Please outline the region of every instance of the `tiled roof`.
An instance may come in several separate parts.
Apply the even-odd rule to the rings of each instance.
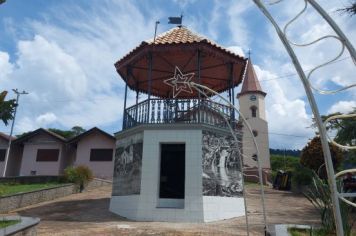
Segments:
[[[189,30],[185,27],[181,26],[183,27],[176,27],[169,30],[161,34],[156,37],[155,41],[152,39],[145,41],[149,44],[161,44],[182,43],[187,43],[200,42],[204,40],[209,41],[209,40]]]
[[[76,136],[69,140],[68,139],[68,143],[75,143],[77,142],[84,137],[92,133],[97,132],[103,134],[105,136],[106,136],[111,139],[116,140],[115,137],[108,133],[107,133],[104,131],[96,127],[94,127],[89,130],[88,130],[83,133]]]
[[[4,133],[0,132],[0,137],[6,140],[10,140],[9,139],[10,136]],[[11,139],[13,140],[17,138],[13,137]]]
[[[253,66],[251,59],[248,60],[248,61],[246,70],[241,91],[238,95],[239,96],[240,96],[247,93],[260,93],[264,95],[266,95],[265,91],[264,93],[263,91],[260,84]]]
[[[239,55],[219,45],[206,37],[192,31],[183,26],[180,26],[173,28],[157,36],[155,40],[153,39],[147,40],[142,43],[146,43],[150,45],[154,45],[175,44],[181,44],[194,43],[205,42],[209,44],[225,51],[233,55],[242,57]]]
[[[14,142],[15,143],[21,143],[26,140],[27,140],[40,133],[46,133],[55,138],[63,142],[66,142],[66,139],[60,135],[57,134],[48,130],[41,128],[40,128],[25,135],[21,137],[16,139]]]

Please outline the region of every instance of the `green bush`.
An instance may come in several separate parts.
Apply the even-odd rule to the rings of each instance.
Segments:
[[[292,186],[298,187],[301,186],[308,185],[310,184],[312,180],[313,172],[309,168],[305,167],[300,164],[300,158],[291,156],[271,155],[271,160],[272,176],[273,180],[275,179],[277,171],[279,170],[283,170],[289,172],[291,172],[292,176]]]
[[[93,179],[93,174],[90,168],[86,166],[82,165],[80,165],[75,167],[71,166],[65,169],[64,173],[64,177],[68,182],[75,183],[79,188],[81,192],[83,189],[88,183],[90,181]]]
[[[328,181],[321,179],[314,171],[311,185],[309,186],[307,190],[304,194],[307,199],[312,203],[316,210],[318,210],[321,219],[322,229],[325,233],[324,235],[328,235],[330,233],[335,233],[335,228],[336,230],[333,214],[333,209],[331,197],[331,192],[327,182]],[[356,219],[354,217],[351,212],[353,207],[349,205],[342,201],[340,201],[341,214],[345,236],[349,236],[353,235],[351,231],[354,223]]]
[[[299,159],[298,157],[286,156],[286,157],[278,155],[271,155],[271,167],[273,171],[283,170],[288,171],[293,171],[299,164]]]
[[[300,164],[299,163],[292,173],[292,185],[295,186],[304,186],[309,185],[312,181],[313,175],[313,171],[308,168],[305,167]]]

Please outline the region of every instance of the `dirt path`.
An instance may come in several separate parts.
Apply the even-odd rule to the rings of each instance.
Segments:
[[[211,223],[178,223],[156,222],[134,222],[118,216],[108,211],[111,192],[111,187],[102,187],[79,194],[75,194],[52,201],[35,205],[18,210],[17,213],[26,216],[32,216],[41,218],[41,222],[38,227],[38,235],[83,235],[87,236],[98,235],[181,235],[222,235],[226,236],[233,235],[246,235],[244,225],[245,221],[245,217],[243,217]],[[266,192],[266,203],[268,215],[268,223],[287,223],[310,224],[317,224],[319,217],[309,202],[303,196],[267,189]],[[248,186],[247,189],[249,193],[248,199],[249,219],[252,231],[252,235],[262,235],[262,219],[259,195],[256,186]]]

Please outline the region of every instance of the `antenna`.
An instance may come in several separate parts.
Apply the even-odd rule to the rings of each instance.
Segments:
[[[157,32],[158,24],[160,24],[160,21],[156,21],[155,24],[155,30],[154,35],[154,39],[153,43],[155,43],[156,36]]]

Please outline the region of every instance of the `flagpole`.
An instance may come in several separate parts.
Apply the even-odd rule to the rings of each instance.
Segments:
[[[154,40],[153,42],[155,43],[156,36],[157,32],[158,24],[161,22],[157,21],[155,23],[155,27]]]

